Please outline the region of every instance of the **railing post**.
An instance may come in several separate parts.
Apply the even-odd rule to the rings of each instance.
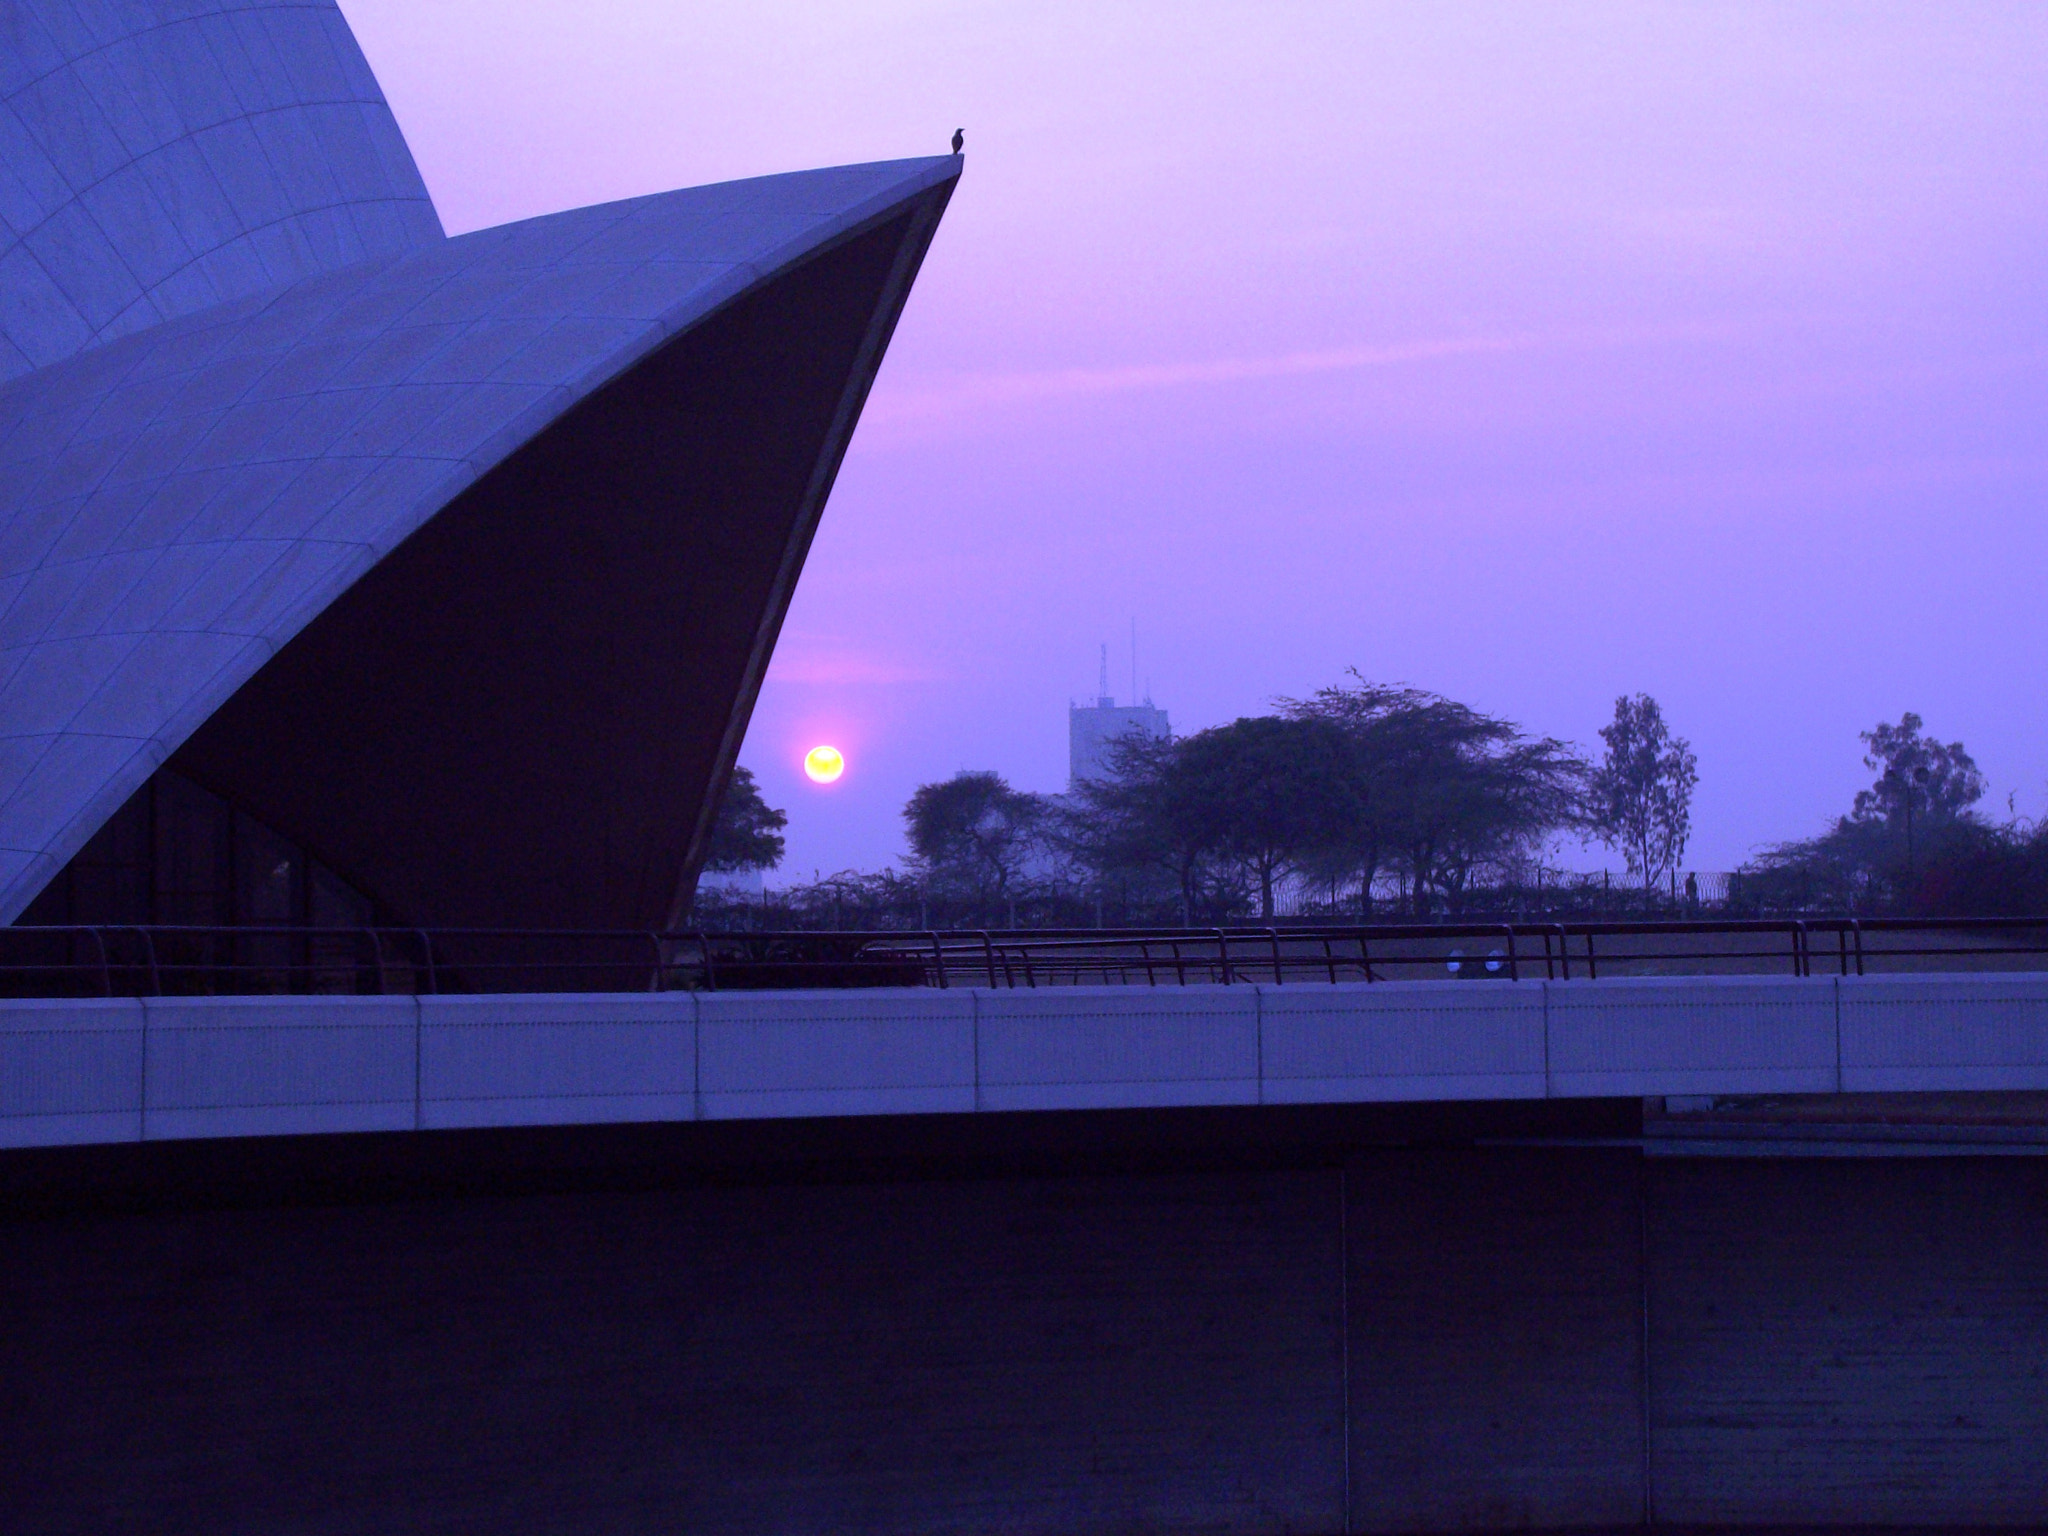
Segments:
[[[1275,926],[1267,929],[1272,953],[1276,985],[1285,984],[1282,972],[1282,958],[1279,938]]]
[[[652,960],[647,989],[650,993],[657,993],[662,990],[660,983],[663,969],[661,943],[660,936],[649,930],[645,935],[650,945]]]
[[[1228,949],[1228,938],[1225,930],[1219,928],[1214,930],[1219,946],[1219,959],[1222,984],[1228,985],[1233,984],[1234,980]]]
[[[150,981],[150,996],[162,996],[161,975],[156,950],[150,930],[146,926],[135,929],[142,939]]]
[[[439,995],[438,980],[438,969],[431,936],[426,930],[416,929],[415,934],[420,939],[426,964],[429,995]]]
[[[1863,935],[1859,918],[1851,917],[1849,921],[1854,935],[1855,973],[1858,977],[1865,975],[1864,964]]]
[[[92,937],[98,954],[102,997],[112,997],[111,972],[107,948],[103,931],[96,926],[87,930]]]
[[[1519,968],[1515,928],[1513,923],[1503,925],[1506,932],[1508,951],[1507,955],[1511,981],[1519,981]]]
[[[989,987],[993,990],[997,987],[995,957],[990,934],[985,930],[978,931],[983,947]]]
[[[695,933],[703,959],[705,976],[704,991],[718,991],[716,977],[715,958],[712,946],[705,932],[700,930]]]
[[[938,932],[934,930],[927,933],[932,946],[938,987],[945,990],[950,986],[946,971],[944,953]]]

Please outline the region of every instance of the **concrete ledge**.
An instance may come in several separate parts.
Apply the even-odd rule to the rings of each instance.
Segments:
[[[876,989],[871,991],[792,993],[707,993],[698,996],[698,1061],[699,1113],[705,1118],[973,1111],[975,1103],[974,995],[964,990]]]
[[[144,1137],[196,1137],[412,1129],[417,1122],[417,1003],[410,997],[273,997],[260,999],[170,998],[145,1000],[146,1038]]]
[[[1701,978],[1196,986],[432,997],[279,997],[0,1001],[0,1145],[531,1124],[1287,1103],[2048,1088],[2048,974],[2015,973],[1847,978]]]
[[[696,998],[690,993],[433,997],[420,998],[420,1124],[425,1128],[688,1119],[696,1116]]]
[[[142,1002],[133,999],[23,1000],[0,1005],[0,1146],[25,1146],[141,1139],[145,1019]]]
[[[1253,987],[1088,987],[978,991],[980,1108],[1027,1110],[1257,1103],[1260,1065],[1259,999]]]
[[[1471,984],[1410,981],[1258,987],[1262,1017],[1263,1101],[1276,1103],[1542,1097],[1546,1094],[1544,982],[1536,981]]]
[[[2048,975],[1907,976],[1846,978],[1839,983],[1843,1091],[1912,1091],[1923,1082],[1938,1078],[1947,1089],[2048,1089]]]
[[[1719,978],[1624,979],[1546,984],[1551,1094],[1563,1097],[1720,1093],[1827,1093],[1838,1089],[1835,992],[1832,979]]]

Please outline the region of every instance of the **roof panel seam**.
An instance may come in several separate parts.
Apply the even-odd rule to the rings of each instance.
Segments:
[[[49,110],[70,107],[78,121],[84,123],[86,108],[110,141],[125,151],[126,145],[108,117],[104,106],[92,89],[93,82],[80,78],[78,91],[64,93],[58,102],[47,104]],[[37,146],[50,169],[76,194],[79,189],[58,159],[44,144],[42,136],[30,130],[29,142]],[[6,98],[6,105],[25,128],[28,120],[16,105],[38,87],[32,84]]]
[[[77,201],[129,171],[163,155],[181,144],[192,142],[202,135],[237,122],[249,122],[315,108],[343,107],[362,103],[347,100],[321,99],[301,102],[222,117],[209,122],[187,126],[184,132],[163,140],[151,149],[135,155],[105,174],[81,185],[75,185],[66,177],[65,183],[72,191],[71,201]],[[373,203],[390,202],[431,202],[431,198],[420,198],[394,192],[389,195],[348,199],[342,204],[314,205],[319,209],[361,202]],[[60,208],[54,209],[35,224],[20,231],[16,240],[24,239],[43,227],[60,212]],[[265,150],[266,164],[273,178],[277,177],[276,166],[269,160],[267,146]],[[9,247],[0,247],[1,255]]]
[[[118,42],[87,56],[93,63],[107,65],[106,78],[109,89],[118,90],[132,110],[133,122],[147,124],[150,120],[150,114],[131,86],[124,72],[103,55],[122,44]],[[110,122],[110,127],[125,146],[129,142],[120,127]],[[79,59],[72,62],[73,70],[82,74],[82,67],[88,59]],[[131,163],[142,154],[147,153],[147,149],[131,149]]]
[[[287,223],[308,213],[319,212],[329,212],[353,206],[355,202],[341,202],[304,209],[297,209],[282,218],[246,227],[234,237],[199,253],[189,261],[166,273],[165,277],[147,289],[138,288],[140,297],[148,297],[150,293],[179,274],[198,264],[214,253],[232,246],[252,233]],[[300,279],[276,284],[270,292],[270,297],[255,314],[266,313],[273,303],[304,282],[317,281],[348,270],[353,267],[365,266],[382,261],[402,261],[416,252],[408,252],[400,254],[370,255],[343,266],[309,274]],[[175,317],[174,321],[160,322],[166,324],[204,317],[216,308],[243,302],[260,295],[236,295],[208,308]],[[107,338],[80,352],[45,365],[41,367],[56,367],[113,343],[127,340],[132,335],[139,334],[133,332]],[[27,254],[38,263],[54,285],[57,281],[31,249]],[[354,200],[357,201],[392,201],[401,199]],[[429,250],[433,247],[421,247]]]
[[[29,239],[47,229],[56,215],[46,220],[17,243],[36,258],[47,276],[91,329],[96,339],[101,336],[114,317],[109,317],[108,321],[94,323],[84,303],[49,266],[28,243]],[[106,244],[127,275],[137,294],[147,291],[120,246],[109,238],[93,213],[74,197],[65,207],[77,209]],[[0,258],[8,253],[0,250]]]
[[[171,19],[123,33],[91,48],[66,55],[62,62],[25,82],[0,102],[11,102],[16,96],[75,67],[80,62],[97,57],[134,40],[185,27],[199,29],[204,15],[192,15]],[[292,0],[258,0],[258,3],[237,5],[221,4],[214,14],[224,14],[229,11],[266,10],[284,10],[322,12],[328,9],[327,5],[296,3]]]
[[[18,248],[31,261],[50,283],[53,290],[60,294],[71,307],[73,314],[93,335],[97,342],[98,328],[94,327],[76,301],[37,251],[22,241],[0,252],[1,258]],[[84,349],[38,366],[35,371],[67,361],[73,356],[82,355],[82,350],[92,350],[92,345]]]

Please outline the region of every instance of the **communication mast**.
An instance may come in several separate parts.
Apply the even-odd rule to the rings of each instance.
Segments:
[[[1097,696],[1092,706],[1070,705],[1070,789],[1084,779],[1101,779],[1108,773],[1108,749],[1114,741],[1133,732],[1152,739],[1169,739],[1171,732],[1166,712],[1153,706],[1148,696],[1142,703],[1136,698],[1135,629],[1133,625],[1133,698],[1127,705],[1118,706],[1110,691],[1106,642],[1100,646]]]

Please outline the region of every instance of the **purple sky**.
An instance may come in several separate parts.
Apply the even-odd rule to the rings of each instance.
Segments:
[[[918,782],[988,766],[1028,789],[1064,786],[1066,702],[1094,693],[1098,642],[1110,641],[1115,693],[1129,693],[1131,620],[1154,697],[1187,732],[1338,680],[1346,667],[1437,691],[1591,745],[1620,691],[1653,692],[1701,760],[1690,866],[1727,869],[1765,842],[1817,831],[1864,780],[1856,731],[1911,708],[1976,754],[1997,800],[2039,814],[2048,777],[2048,89],[2048,4],[1065,4],[656,4],[649,0],[342,0],[452,231],[701,181],[941,151],[955,125],[968,131],[967,172],[927,262],[828,509],[742,756],[792,818],[783,878],[887,862],[901,853],[900,804]],[[801,752],[822,739],[847,751],[848,773],[828,791],[801,779]]]

